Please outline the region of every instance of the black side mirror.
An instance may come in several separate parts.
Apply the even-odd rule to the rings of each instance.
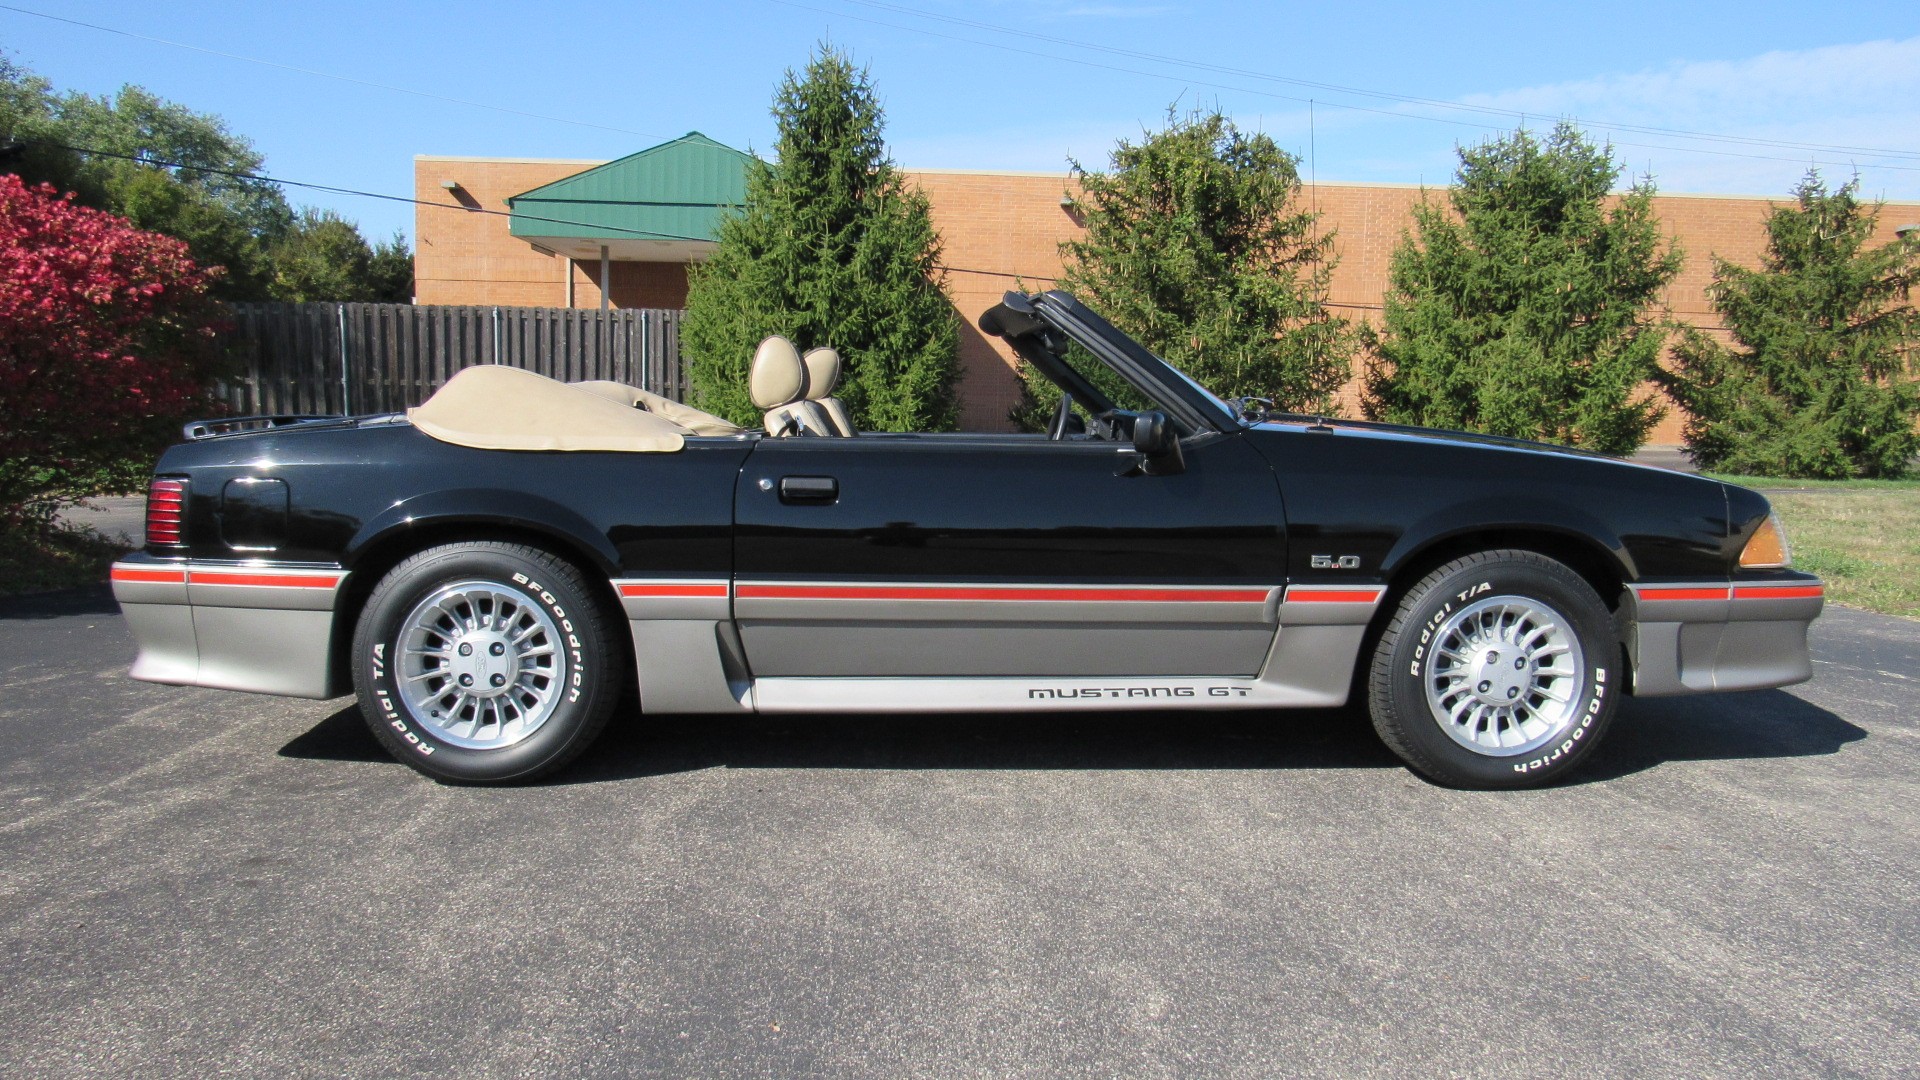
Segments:
[[[1156,411],[1142,412],[1134,418],[1132,432],[1134,449],[1143,456],[1142,471],[1148,475],[1171,475],[1184,472],[1185,464],[1178,434],[1164,413]]]

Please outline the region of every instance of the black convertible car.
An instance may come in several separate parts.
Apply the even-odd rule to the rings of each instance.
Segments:
[[[503,366],[466,369],[407,415],[206,421],[162,457],[150,490],[146,549],[112,568],[113,588],[139,644],[136,679],[321,698],[355,690],[372,729],[395,756],[435,778],[472,782],[525,780],[584,752],[635,686],[642,713],[1325,708],[1362,694],[1382,739],[1414,769],[1441,783],[1486,788],[1533,785],[1567,773],[1594,749],[1621,698],[1774,687],[1810,677],[1806,630],[1824,603],[1820,581],[1793,570],[1766,499],[1740,487],[1556,447],[1481,436],[1260,412],[1258,401],[1223,402],[1064,293],[1009,294],[979,320],[1063,391],[1047,434],[890,434],[855,432],[832,394],[839,357],[771,337],[754,357],[750,384],[767,429],[756,432],[623,384],[565,384]]]

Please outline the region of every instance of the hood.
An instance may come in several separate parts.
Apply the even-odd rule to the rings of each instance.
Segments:
[[[1343,435],[1387,441],[1485,448],[1491,450],[1524,452],[1661,473],[1665,475],[1688,475],[1674,470],[1562,445],[1478,433],[1377,422],[1281,414],[1251,426],[1256,431],[1286,431],[1327,430]]]

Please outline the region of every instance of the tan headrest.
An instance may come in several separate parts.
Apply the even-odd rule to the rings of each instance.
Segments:
[[[806,394],[808,400],[818,401],[832,395],[841,374],[841,358],[837,351],[830,347],[820,347],[808,351],[802,358],[807,374],[808,384]]]
[[[750,372],[749,387],[754,406],[764,410],[771,409],[802,399],[807,391],[807,370],[794,344],[785,337],[776,335],[765,338],[755,352]]]

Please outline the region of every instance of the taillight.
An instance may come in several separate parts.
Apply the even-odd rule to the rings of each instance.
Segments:
[[[183,541],[183,527],[188,486],[186,480],[159,478],[150,482],[145,527],[145,541],[151,545],[180,545]]]
[[[1738,562],[1742,568],[1755,569],[1775,569],[1788,567],[1791,560],[1791,552],[1784,532],[1776,516],[1770,514],[1749,540],[1741,552]]]

